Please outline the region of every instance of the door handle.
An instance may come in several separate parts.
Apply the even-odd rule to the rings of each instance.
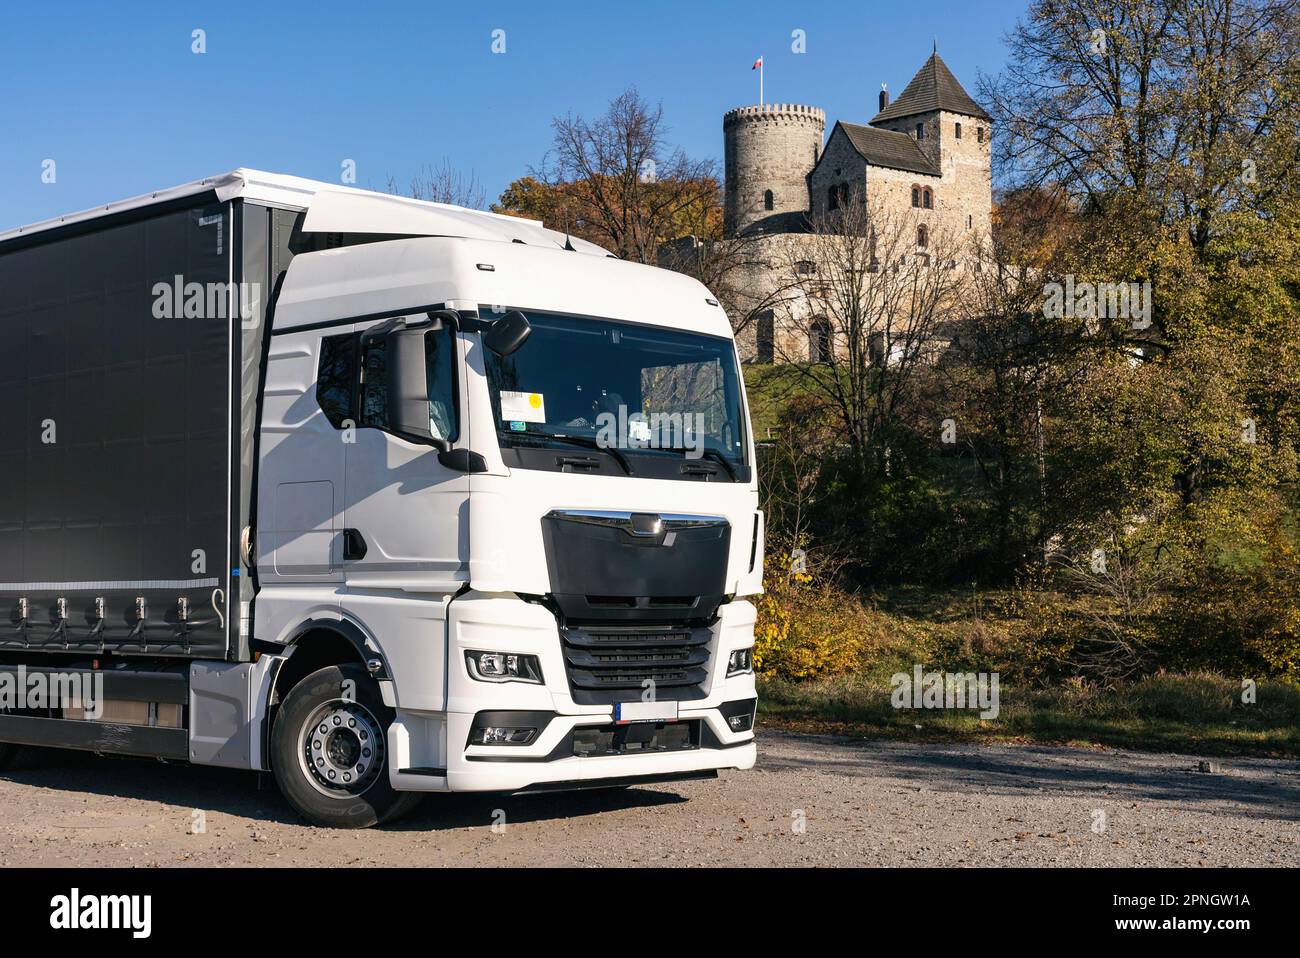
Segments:
[[[367,546],[362,534],[356,529],[346,527],[343,531],[344,545],[344,553],[343,557],[345,561],[351,561],[363,559],[367,552]]]

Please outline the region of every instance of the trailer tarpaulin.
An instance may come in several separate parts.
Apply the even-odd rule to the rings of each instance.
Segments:
[[[165,655],[223,656],[228,646],[230,574],[232,327],[240,293],[233,281],[231,207],[208,195],[188,206],[73,231],[55,229],[31,242],[0,244],[0,496],[0,648],[134,651]]]

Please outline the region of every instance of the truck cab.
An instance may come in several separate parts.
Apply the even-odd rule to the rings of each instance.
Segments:
[[[328,714],[386,740],[387,777],[395,791],[519,791],[664,781],[753,766],[755,693],[750,654],[756,610],[744,597],[761,589],[762,527],[748,411],[729,322],[708,289],[684,275],[617,260],[595,246],[541,232],[525,237],[449,236],[441,210],[406,209],[396,224],[352,194],[316,197],[303,230],[372,236],[417,229],[427,234],[297,254],[283,280],[270,329],[257,484],[255,636],[272,652],[301,645],[304,623],[333,622],[362,633],[383,703],[394,715],[387,729],[359,703]],[[306,769],[322,798],[337,803],[366,779],[361,738]],[[312,752],[309,730],[297,736],[296,751]]]

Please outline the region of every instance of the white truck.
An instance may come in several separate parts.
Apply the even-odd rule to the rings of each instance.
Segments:
[[[729,322],[709,290],[682,274],[630,263],[536,222],[244,169],[0,234],[0,607],[0,766],[22,745],[53,746],[272,772],[284,796],[309,821],[358,828],[396,818],[427,792],[568,790],[705,778],[755,762],[754,607],[744,598],[761,591],[763,532],[747,404]]]

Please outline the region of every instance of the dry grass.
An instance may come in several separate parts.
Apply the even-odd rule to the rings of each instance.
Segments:
[[[816,678],[794,680],[770,675],[760,676],[760,716],[769,724],[801,730],[862,736],[983,741],[1030,741],[1157,750],[1195,751],[1210,754],[1300,756],[1300,689],[1286,682],[1258,680],[1254,704],[1242,703],[1242,678],[1208,671],[1163,672],[1122,682],[1100,683],[1069,674],[1069,642],[1044,629],[1036,606],[1046,602],[1062,620],[1087,614],[1078,597],[970,591],[941,593],[904,589],[851,601],[859,655],[856,666]],[[891,703],[891,677],[898,672],[909,674],[918,663],[925,671],[999,673],[1000,710],[997,719],[981,720],[975,710],[896,710]]]
[[[858,674],[800,682],[760,678],[760,720],[768,725],[796,730],[870,737],[967,741],[1024,741],[1222,755],[1231,754],[1300,757],[1300,690],[1280,682],[1260,682],[1254,705],[1241,703],[1241,681],[1212,673],[1160,674],[1107,689],[1074,679],[1053,687],[1031,688],[1000,684],[998,718],[982,721],[975,711],[895,709],[891,704],[889,679]]]

